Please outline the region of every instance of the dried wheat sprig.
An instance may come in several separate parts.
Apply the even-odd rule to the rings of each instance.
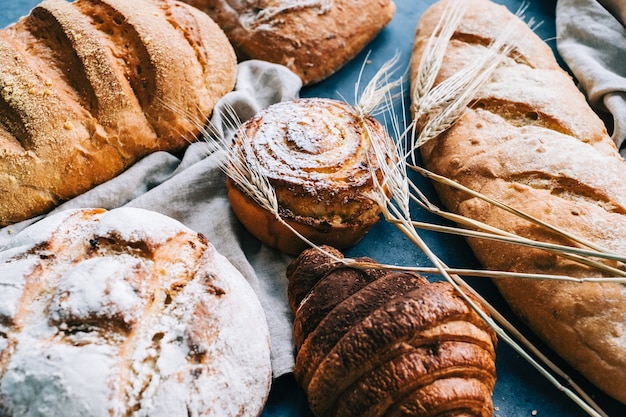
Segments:
[[[457,182],[446,177],[437,174],[422,167],[412,165],[410,168],[428,178],[451,187],[462,191],[472,196],[483,200],[497,207],[522,218],[528,221],[539,225],[573,241],[597,251],[597,252],[610,253],[609,251],[601,247],[595,243],[574,235],[570,232],[563,230],[537,218],[498,201],[485,195],[462,185]],[[626,259],[618,255],[614,254],[616,258]]]
[[[363,118],[367,116],[376,116],[380,114],[386,114],[390,112],[390,106],[394,99],[402,95],[398,92],[393,91],[402,85],[402,77],[392,80],[392,75],[396,72],[396,68],[400,58],[400,54],[397,51],[374,75],[372,79],[368,82],[360,94],[358,90],[362,80],[366,62],[369,60],[366,58],[360,70],[355,88],[355,103],[354,107],[359,117]],[[387,99],[391,96],[391,100]]]
[[[564,281],[576,283],[600,283],[611,282],[622,283],[626,281],[623,277],[587,277],[579,278],[565,275],[553,274],[528,273],[480,269],[448,267],[444,270],[449,274],[479,278],[488,278],[492,279],[505,278],[511,278]],[[429,266],[412,266],[374,263],[345,258],[344,262],[355,268],[366,269],[379,269],[389,271],[405,271],[433,275],[441,275],[441,270],[435,267]]]
[[[601,253],[576,247],[562,245],[546,242],[534,240],[503,232],[503,234],[497,234],[451,226],[444,226],[425,222],[413,221],[413,227],[424,230],[428,230],[461,236],[485,239],[522,246],[539,249],[558,254],[567,253],[590,257],[595,257],[612,260],[616,257],[621,258],[616,255]],[[626,277],[626,272],[618,269],[610,269],[613,271],[619,271],[621,276]]]
[[[491,315],[484,312],[461,288],[478,295],[460,276],[450,273],[448,268],[423,240],[413,225],[409,208],[408,178],[405,164],[394,162],[396,158],[389,158],[389,148],[384,149],[377,145],[376,140],[372,140],[372,145],[377,159],[377,163],[383,174],[383,181],[378,181],[375,172],[372,176],[378,195],[373,197],[381,207],[382,213],[387,220],[393,222],[427,257],[435,265],[435,270],[444,277],[481,318],[497,334],[498,338],[504,341],[559,390],[563,392],[590,415],[602,417],[607,415],[594,403],[588,401],[589,397],[576,385],[572,385],[573,391],[561,383],[550,371],[560,376],[565,376],[567,382],[572,380],[561,369],[556,366],[506,320],[501,323],[514,329],[518,339],[513,338]],[[480,295],[479,300],[485,305],[490,312],[497,310]],[[539,355],[540,362],[524,349]],[[387,196],[387,189],[391,189],[391,197]],[[402,155],[398,154],[397,159],[403,161]],[[498,312],[497,317],[504,319]],[[373,137],[370,131],[369,138]]]
[[[467,6],[465,2],[457,1],[445,8],[443,12],[442,17],[437,23],[433,32],[434,36],[429,37],[424,48],[424,54],[432,59],[421,60],[418,66],[417,75],[412,95],[416,100],[416,108],[420,109],[420,98],[425,97],[427,92],[431,91],[442,65],[445,52],[454,33],[465,13]]]

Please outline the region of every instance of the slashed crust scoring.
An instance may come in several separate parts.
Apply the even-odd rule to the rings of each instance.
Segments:
[[[423,146],[421,151],[426,168],[616,253],[626,255],[626,164],[617,151],[602,122],[592,111],[568,74],[559,67],[550,48],[526,25],[504,7],[485,0],[470,0],[466,14],[449,45],[437,84],[485,52],[486,45],[505,28],[516,28],[510,41],[515,46],[457,123],[444,134]],[[599,387],[622,402],[626,400],[626,286],[618,284],[576,283],[544,280],[496,279],[496,284],[515,312],[561,356]],[[543,273],[581,277],[597,277],[601,275],[596,269],[544,251],[484,240],[470,240],[471,247],[484,266],[490,269]],[[442,202],[451,210],[519,235],[549,242],[574,245],[571,241],[459,191],[437,185]],[[424,14],[417,28],[413,53],[412,78],[414,82],[425,43],[449,0],[436,4]]]
[[[64,211],[30,226],[0,249],[0,275],[3,301],[0,305],[0,415],[57,416],[258,416],[267,397],[271,377],[268,328],[260,303],[247,281],[205,238],[168,217],[141,209],[121,208],[109,211],[90,209]]]
[[[225,32],[242,58],[254,58],[285,65],[300,77],[305,85],[315,83],[333,74],[359,53],[391,20],[395,12],[395,4],[390,0],[183,0],[209,14]]]
[[[186,4],[170,0],[145,1],[107,0],[46,0],[35,7],[28,16],[0,31],[0,226],[11,224],[46,212],[62,202],[114,177],[144,156],[155,151],[180,151],[192,141],[210,115],[216,102],[234,87],[236,68],[235,53],[223,31],[204,13]]]

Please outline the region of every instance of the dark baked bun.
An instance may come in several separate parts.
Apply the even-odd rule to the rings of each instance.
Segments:
[[[393,0],[325,0],[275,1],[183,0],[206,12],[222,27],[242,59],[249,58],[259,59],[284,65],[290,69],[300,77],[305,85],[317,82],[331,75],[355,57],[393,18],[396,8]]]
[[[444,281],[429,283],[424,277],[411,273],[349,268],[315,249],[307,249],[288,266],[290,304],[294,310],[294,339],[297,352],[294,375],[306,392],[310,408],[316,416],[442,416],[454,415],[492,417],[493,408],[491,397],[496,378],[495,365],[496,336],[493,331],[451,285]],[[335,249],[323,247],[335,256],[342,256]]]
[[[259,416],[268,396],[271,377],[269,332],[261,304],[247,281],[206,239],[171,218],[142,209],[122,208],[109,211],[94,209],[64,211],[33,224],[0,248],[0,275],[2,279],[2,302],[0,306],[0,416],[54,416],[77,417],[139,416],[163,417],[210,416]]]
[[[255,166],[250,161],[255,157],[263,175],[268,178],[276,193],[281,218],[316,244],[329,244],[342,250],[359,241],[379,219],[380,207],[371,199],[374,185],[371,172],[379,173],[372,141],[391,141],[383,126],[371,117],[359,118],[355,110],[345,103],[331,99],[312,98],[292,100],[275,104],[262,111],[242,125],[235,137],[233,154],[240,155],[248,166]],[[227,181],[228,194],[234,213],[248,230],[261,241],[286,253],[297,254],[307,247],[306,243],[276,219],[276,215],[258,204],[230,177]]]

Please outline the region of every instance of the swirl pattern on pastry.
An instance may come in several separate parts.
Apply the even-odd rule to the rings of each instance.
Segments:
[[[354,243],[378,220],[380,209],[372,198],[373,184],[373,171],[380,177],[373,141],[378,141],[378,146],[387,150],[391,141],[383,126],[374,118],[360,116],[354,108],[340,101],[318,98],[308,98],[276,103],[243,124],[234,141],[234,154],[242,157],[248,166],[258,166],[261,174],[267,178],[276,192],[281,218],[324,232],[324,236],[312,239],[317,243],[331,244],[342,249]],[[263,233],[251,231],[249,213],[241,213],[234,202],[235,213],[255,236]],[[330,234],[333,229],[341,229],[347,243],[334,241]],[[297,243],[291,253],[300,252],[305,246]],[[269,246],[275,246],[280,243],[272,242]]]

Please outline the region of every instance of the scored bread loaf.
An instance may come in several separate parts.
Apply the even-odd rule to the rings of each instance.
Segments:
[[[306,85],[321,81],[336,72],[358,54],[393,18],[395,11],[395,5],[392,0],[275,0],[249,1],[213,0],[183,0],[187,3],[207,12],[225,32],[242,59],[250,58],[259,59],[284,65],[298,75]]]
[[[294,340],[297,352],[294,375],[305,390],[310,408],[316,416],[372,417],[381,416],[450,416],[454,415],[492,417],[492,391],[496,380],[495,359],[496,337],[493,331],[449,283],[442,281],[430,283],[423,277],[413,273],[348,267],[315,248],[304,250],[287,269],[289,302],[294,314]],[[342,260],[343,254],[332,247],[322,246],[330,255]],[[375,264],[373,259],[359,258],[355,260]]]
[[[34,8],[28,16],[0,31],[0,226],[11,224],[46,212],[62,202],[116,176],[142,157],[157,150],[180,151],[193,140],[211,113],[216,102],[234,87],[236,68],[235,53],[224,33],[206,14],[186,4],[170,0],[139,0],[131,2],[123,0],[46,0]]]
[[[138,208],[120,208],[109,211],[98,209],[65,210],[31,225],[0,248],[0,272],[2,292],[0,307],[0,416],[50,416],[83,417],[140,416],[163,417],[210,416],[260,416],[269,391],[271,376],[269,332],[260,302],[245,278],[201,235],[164,215]]]
[[[559,67],[551,50],[526,24],[503,6],[484,0],[468,0],[465,15],[451,39],[436,84],[440,83],[486,52],[487,46],[508,27],[514,35],[506,40],[514,47],[508,56],[502,56],[502,62],[456,123],[444,133],[420,147],[426,168],[505,204],[511,206],[617,254],[626,255],[626,165],[607,133],[602,121],[593,112],[569,75]],[[549,346],[597,386],[620,401],[626,403],[626,293],[621,283],[578,283],[550,280],[498,278],[495,283],[511,307]],[[585,277],[598,277],[606,274],[594,268],[542,250],[481,239],[470,239],[469,243],[480,262],[488,269]],[[569,245],[577,245],[570,240],[461,191],[435,184],[444,205],[452,211],[527,238]],[[442,0],[423,14],[416,31],[411,68],[412,82],[414,86],[425,45],[445,9],[453,0]],[[623,263],[611,263],[623,271]]]

